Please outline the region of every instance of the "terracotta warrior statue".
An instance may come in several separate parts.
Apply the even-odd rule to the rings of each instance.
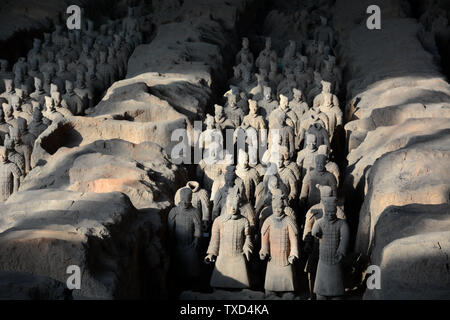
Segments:
[[[257,185],[259,184],[260,178],[258,171],[256,169],[249,166],[249,155],[244,151],[240,150],[238,157],[238,164],[236,167],[236,176],[240,178],[243,182],[245,188],[245,192],[246,198],[253,206],[255,202],[255,193]]]
[[[239,65],[241,62],[241,58],[243,53],[246,54],[251,63],[252,66],[254,62],[254,57],[249,48],[249,42],[248,38],[244,37],[242,39],[242,49],[240,50],[236,56],[236,65]]]
[[[306,147],[297,153],[297,164],[301,170],[301,177],[305,177],[308,171],[315,167],[315,156],[317,155],[318,151],[317,147],[316,136],[311,134],[306,134]]]
[[[273,214],[265,220],[261,230],[261,242],[260,259],[263,260],[269,258],[267,265],[264,288],[266,292],[270,291],[281,292],[294,291],[296,287],[293,266],[294,262],[299,259],[298,240],[298,229],[294,219],[285,214],[285,202],[279,198],[273,198],[272,205]]]
[[[250,285],[249,276],[245,259],[249,261],[253,247],[251,241],[250,225],[248,220],[240,214],[238,200],[236,196],[230,195],[226,201],[226,209],[224,214],[214,220],[212,228],[211,238],[205,259],[206,263],[216,262],[210,282],[211,287],[216,288],[248,288]]]
[[[212,218],[213,220],[224,213],[225,209],[226,201],[227,197],[233,188],[239,191],[239,195],[244,197],[246,196],[245,187],[243,181],[237,176],[235,171],[236,167],[234,165],[230,165],[226,167],[224,174],[224,178],[221,182],[217,188],[217,192],[215,192],[213,202]]]
[[[21,174],[20,170],[17,165],[13,163],[8,160],[8,151],[6,147],[0,146],[0,201],[6,201],[9,197],[13,193],[18,191],[20,183]]]
[[[323,197],[323,217],[316,221],[312,229],[312,235],[319,239],[319,258],[315,280],[314,288],[314,292],[317,296],[318,300],[341,298],[344,294],[344,289],[342,268],[341,264],[347,250],[349,242],[349,228],[346,220],[337,218],[337,208],[336,197]]]
[[[320,189],[321,202],[311,207],[308,211],[305,218],[305,223],[303,235],[304,249],[308,256],[304,272],[308,273],[308,281],[310,293],[310,299],[312,300],[315,298],[314,293],[314,284],[319,256],[319,240],[312,236],[312,228],[317,220],[323,217],[324,207],[324,199],[332,196],[332,190],[330,186],[316,186]],[[345,215],[341,207],[337,207],[337,217],[340,219],[346,219]]]
[[[172,265],[176,270],[176,274],[180,280],[194,279],[200,275],[200,265],[197,251],[199,240],[201,236],[201,223],[199,218],[200,214],[198,209],[192,206],[192,192],[190,188],[185,187],[180,190],[179,196],[180,198],[179,204],[170,211],[168,217],[168,227],[170,236],[172,251]]]
[[[201,188],[199,183],[196,181],[188,181],[185,187],[181,188],[176,192],[174,201],[177,206],[180,201],[180,193],[183,188],[189,188],[192,192],[192,199],[191,203],[194,208],[198,209],[199,219],[202,223],[202,229],[204,233],[210,228],[211,218],[210,202],[209,198],[209,194],[207,190]]]
[[[307,173],[303,180],[302,188],[300,196],[300,203],[303,208],[306,203],[306,209],[310,208],[314,205],[320,202],[320,192],[316,185],[326,185],[331,187],[333,196],[337,196],[337,183],[335,178],[333,174],[325,170],[326,159],[326,155],[316,155],[315,160],[315,168]]]

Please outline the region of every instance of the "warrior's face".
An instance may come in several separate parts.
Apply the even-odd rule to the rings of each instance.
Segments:
[[[283,110],[287,110],[288,108],[288,101],[287,97],[286,97],[282,95],[280,95],[280,108]]]
[[[284,202],[280,199],[275,200],[277,201],[273,201],[272,209],[273,211],[274,216],[279,217],[283,214],[284,206]]]
[[[257,102],[253,100],[251,100],[249,104],[250,113],[253,114],[257,114],[258,106],[257,107]]]
[[[316,163],[316,170],[319,172],[324,172],[325,168],[325,157],[323,156],[316,156],[315,165]]]
[[[5,163],[7,161],[8,155],[7,149],[5,147],[1,147],[0,152],[0,162]]]
[[[240,154],[239,161],[239,165],[243,168],[248,168],[249,162],[249,158],[247,154],[245,152],[244,154]]]
[[[185,209],[189,208],[190,204],[191,204],[192,196],[191,192],[188,192],[188,190],[182,190],[185,192],[181,192],[180,196],[180,200],[179,205],[181,208]]]
[[[315,150],[317,145],[316,142],[315,136],[308,136],[307,141],[307,148],[310,150]]]
[[[337,210],[335,201],[331,200],[329,201],[324,201],[324,218],[329,221],[336,219],[336,214]]]
[[[234,168],[230,168],[226,171],[225,176],[225,181],[227,185],[232,185],[234,181],[235,177],[235,175]]]
[[[228,97],[228,102],[230,106],[234,107],[236,104],[236,100],[237,100],[235,95],[234,94],[230,94]]]
[[[243,38],[242,43],[242,45],[244,49],[248,49],[249,47],[249,42],[247,38]]]
[[[284,158],[282,154],[279,154],[277,160],[277,165],[278,169],[280,169],[284,167]]]
[[[233,200],[231,200],[227,202],[228,213],[232,215],[237,215],[238,213],[238,205],[237,201]]]
[[[13,83],[11,82],[5,82],[5,86],[6,92],[10,92],[13,91]]]

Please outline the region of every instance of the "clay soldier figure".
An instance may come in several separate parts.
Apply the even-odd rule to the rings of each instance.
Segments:
[[[238,157],[238,164],[236,168],[236,176],[240,178],[243,182],[245,190],[246,199],[254,206],[255,200],[255,194],[256,188],[260,181],[260,177],[258,171],[254,168],[249,167],[249,155],[244,151],[240,150]]]
[[[234,123],[229,119],[227,119],[222,106],[216,104],[214,105],[215,111],[214,119],[215,121],[215,127],[223,133],[226,129],[234,129]]]
[[[110,67],[113,80],[113,81],[111,84],[115,82],[115,81],[119,79],[119,75],[121,71],[119,70],[119,66],[118,59],[116,59],[114,51],[112,48],[108,48],[108,53],[106,61],[107,61],[107,65]]]
[[[10,136],[11,138],[14,142],[14,147],[15,151],[22,155],[24,159],[24,175],[29,174],[27,173],[31,171],[31,159],[32,147],[23,143],[20,130],[17,128],[11,127],[10,130]]]
[[[249,110],[250,108],[249,114],[244,117],[241,127],[245,130],[249,128],[253,128],[257,132],[259,144],[259,150],[264,150],[267,145],[267,129],[265,121],[262,116],[258,114],[258,109],[257,101],[250,99],[248,100],[249,106]],[[252,164],[255,162],[252,156]]]
[[[256,85],[249,91],[249,94],[254,97],[252,98],[258,101],[262,99],[263,97],[264,92],[264,88],[265,86],[269,86],[269,83],[267,78],[268,74],[266,70],[264,69],[260,69],[258,73],[255,74],[257,81]]]
[[[295,80],[297,84],[299,89],[305,92],[308,88],[308,87],[312,80],[310,75],[306,72],[305,67],[305,63],[301,60],[297,60],[294,70],[294,72]]]
[[[316,71],[314,71],[313,76],[313,82],[308,86],[307,93],[307,101],[310,106],[314,106],[314,100],[321,92],[323,86],[322,83],[323,80],[320,73]]]
[[[53,98],[51,97],[46,96],[45,98],[45,102],[46,110],[44,113],[44,116],[52,122],[53,122],[64,117],[62,114],[55,109],[55,104]]]
[[[65,117],[69,117],[73,115],[69,109],[69,107],[66,101],[61,97],[61,93],[57,91],[53,91],[51,94],[51,98],[53,99],[54,103],[55,110],[60,113]]]
[[[14,86],[15,88],[19,88],[23,85],[21,84],[27,83],[24,79],[24,77],[20,71],[21,70],[17,69],[16,70],[14,78]]]
[[[17,127],[20,132],[21,137],[21,141],[26,145],[31,146],[31,150],[34,146],[34,143],[36,139],[36,137],[28,131],[28,126],[27,121],[23,118],[19,117],[17,120]]]
[[[236,96],[233,94],[229,94],[228,97],[228,102],[226,110],[226,117],[230,120],[232,121],[234,129],[240,126],[243,119],[245,115],[244,114],[243,110],[238,107],[237,105]]]
[[[312,134],[316,136],[317,145],[319,146],[322,145],[326,145],[328,149],[329,147],[330,149],[330,140],[329,135],[327,130],[323,125],[321,121],[317,121],[310,125],[307,131],[306,130],[306,134]]]
[[[288,191],[287,200],[291,203],[297,198],[298,194],[297,180],[293,172],[289,168],[285,167],[285,163],[289,156],[286,148],[280,148],[280,152],[274,154],[277,158],[277,168],[278,172],[277,173],[282,183],[286,186]]]
[[[85,109],[92,108],[94,107],[93,100],[93,92],[92,92],[87,88],[85,78],[85,73],[82,71],[77,71],[77,76],[74,91],[81,99],[83,102],[83,106],[85,106]]]
[[[292,157],[295,151],[295,132],[292,126],[288,126],[286,123],[286,113],[279,113],[271,119],[274,119],[269,125],[269,130],[268,145],[269,149],[272,149],[272,143],[280,141],[280,145],[286,147],[289,153],[289,157]]]
[[[243,181],[237,176],[235,171],[236,167],[234,165],[230,165],[226,167],[224,175],[224,179],[220,182],[218,182],[219,186],[218,191],[214,194],[212,214],[212,220],[214,220],[223,213],[225,208],[227,196],[230,194],[232,189],[235,187],[240,196],[246,197],[245,187]]]
[[[214,117],[208,114],[207,113],[205,122],[206,126],[206,130],[202,131],[199,136],[199,146],[202,150],[202,158],[209,158],[211,150],[209,149],[218,147],[224,145],[223,136],[221,130],[215,128]]]
[[[293,99],[289,101],[289,106],[292,111],[294,111],[297,116],[297,119],[300,120],[303,116],[309,109],[309,107],[307,103],[303,100],[303,94],[301,90],[294,88],[293,89]]]
[[[65,38],[63,33],[62,31],[62,27],[59,23],[55,26],[55,30],[52,34],[52,41],[55,45],[55,47],[59,49],[63,47],[64,43],[63,43]]]
[[[99,76],[103,81],[103,88],[108,88],[115,80],[115,74],[114,67],[113,67],[107,63],[106,59],[107,57],[107,53],[101,50],[100,55],[99,62],[97,65],[97,71]]]
[[[320,202],[320,192],[316,185],[330,186],[332,190],[332,196],[337,196],[337,185],[336,180],[333,174],[325,170],[326,156],[322,155],[316,155],[315,160],[315,168],[307,173],[303,180],[302,188],[300,198],[300,204],[303,208],[306,202],[306,208],[307,210],[316,204]]]
[[[335,57],[333,56],[328,56],[330,60],[324,60],[324,68],[323,66],[321,75],[324,80],[330,82],[331,84],[331,88],[333,92],[339,93],[339,91],[341,80],[341,75],[338,70],[334,65],[334,61]]]
[[[65,84],[66,94],[62,96],[67,105],[68,110],[70,110],[73,115],[80,115],[78,116],[84,115],[84,111],[85,105],[84,105],[82,100],[74,91],[73,83],[70,81],[66,81]]]
[[[46,60],[42,52],[42,44],[40,39],[34,39],[33,42],[33,48],[28,52],[28,56],[27,57],[28,61],[37,60],[39,64],[39,65],[43,64]]]
[[[265,220],[261,230],[261,242],[260,259],[264,260],[269,257],[267,265],[264,288],[267,291],[282,292],[295,291],[295,280],[293,266],[294,262],[299,259],[298,242],[298,230],[294,220],[284,212],[285,204],[283,200],[279,198],[275,198],[272,202],[272,206],[273,214]]]
[[[327,81],[321,81],[321,85],[322,91],[314,97],[313,103],[312,104],[313,108],[320,107],[324,102],[323,100],[325,95],[327,95],[331,94],[332,98],[332,101],[333,105],[339,109],[339,101],[336,95],[332,94],[331,91],[331,83]]]
[[[26,120],[30,122],[31,120],[31,115],[27,114],[28,113],[23,112],[22,108],[22,104],[21,100],[19,96],[23,94],[21,89],[16,89],[16,92],[18,95],[12,97],[11,100],[11,106],[13,109],[13,116],[16,120],[19,117],[25,118]]]
[[[248,99],[249,109],[249,114],[245,116],[242,122],[242,126],[245,130],[249,127],[255,128],[254,129],[258,132],[260,132],[260,130],[266,130],[266,124],[264,119],[263,116],[259,115],[258,113],[259,109],[256,101],[252,99]]]
[[[9,132],[11,125],[5,121],[4,111],[3,107],[1,108],[0,109],[0,139],[1,143],[0,143],[2,146],[6,135],[10,133]]]
[[[318,147],[317,154],[321,154],[326,156],[327,160],[326,165],[325,167],[327,171],[332,173],[335,177],[336,178],[337,186],[339,186],[340,182],[340,171],[338,166],[336,163],[329,160],[329,153],[328,149],[326,145],[322,145]]]
[[[59,59],[58,61],[59,69],[57,73],[56,72],[56,77],[53,81],[58,87],[58,91],[62,93],[65,93],[65,81],[74,81],[75,79],[71,73],[67,69],[67,65],[65,60],[63,59]]]
[[[185,187],[180,190],[180,203],[170,211],[168,217],[168,226],[172,248],[172,267],[176,269],[175,273],[179,281],[187,280],[187,282],[200,276],[200,265],[197,251],[200,237],[201,237],[201,223],[199,217],[199,210],[191,205],[192,197],[192,192],[190,188]]]
[[[26,76],[24,75],[28,74],[28,64],[25,57],[20,57],[16,63],[14,65],[12,70],[14,74],[17,74],[17,72],[20,72],[22,76]]]
[[[13,109],[11,105],[4,103],[2,105],[5,120],[9,125],[14,126],[15,126],[16,122],[16,120],[14,117],[13,113]]]
[[[278,95],[282,94],[288,97],[289,100],[293,99],[293,89],[298,87],[298,84],[295,78],[295,77],[294,73],[289,73],[286,75],[286,79],[281,82],[280,83],[277,88]]]
[[[30,62],[30,66],[27,77],[26,77],[25,81],[22,81],[28,85],[28,86],[32,87],[34,84],[34,78],[37,77],[42,78],[42,73],[40,72],[38,63],[39,63],[37,59],[31,59]],[[16,88],[19,88],[23,85],[21,84],[20,86],[16,85]]]
[[[333,104],[332,94],[331,93],[327,94],[323,94],[322,103],[320,106],[320,111],[326,114],[328,118],[328,132],[330,137],[330,141],[332,141],[334,137],[334,133],[337,127],[342,126],[343,120],[343,114],[340,108]]]
[[[84,74],[85,73],[87,72],[87,67],[83,64],[81,59],[76,59],[74,60],[73,60],[68,64],[67,69],[72,75],[76,75],[80,72]]]
[[[52,90],[52,86],[55,86],[57,91],[58,91],[58,89],[57,85],[52,83],[52,80],[54,76],[54,74],[51,74],[45,71],[43,73],[43,89],[46,95],[51,95]]]
[[[265,47],[260,53],[255,63],[256,67],[260,69],[264,69],[269,70],[270,66],[270,58],[272,53],[271,42],[271,38],[267,37],[269,38],[266,38]]]
[[[258,105],[261,109],[260,110],[261,115],[267,120],[269,116],[272,112],[274,110],[278,107],[278,102],[275,100],[273,100],[271,87],[264,87],[263,90],[263,99],[258,101]]]
[[[91,59],[92,59],[92,57],[90,53],[90,49],[88,44],[86,43],[82,43],[82,52],[81,52],[78,60],[87,68],[88,64],[88,60]]]
[[[46,72],[49,74],[56,74],[56,73],[58,70],[58,65],[56,64],[55,57],[53,51],[48,51],[47,54],[47,62],[42,65],[40,65],[40,70],[42,73]]]
[[[275,196],[281,197],[285,199],[287,198],[288,192],[287,188],[281,181],[277,175],[265,175],[263,179],[259,184],[255,193],[256,200],[255,205],[255,211],[258,216],[265,207],[271,206],[272,202],[272,197]],[[260,220],[260,226],[262,226],[262,222]]]
[[[315,167],[315,157],[318,153],[317,145],[316,140],[316,136],[307,133],[306,138],[306,147],[297,153],[297,164],[301,170],[301,174],[302,178],[305,177],[307,172]]]
[[[296,55],[296,45],[295,41],[291,40],[290,39],[289,44],[285,49],[284,54],[282,60],[282,64],[283,68],[290,67],[294,67],[295,63]]]
[[[188,181],[185,187],[180,188],[175,195],[174,201],[176,206],[178,206],[180,201],[180,192],[185,188],[189,188],[192,193],[192,200],[191,202],[192,206],[198,210],[198,220],[202,222],[202,228],[203,232],[209,231],[211,220],[211,215],[209,201],[209,195],[207,190],[201,188],[199,183],[195,181]]]
[[[8,160],[9,153],[7,148],[3,146],[0,146],[0,189],[1,196],[0,201],[6,201],[13,193],[18,191],[21,177],[21,173],[18,167],[13,163]]]
[[[7,134],[5,137],[4,145],[5,147],[8,151],[8,160],[16,165],[19,169],[21,178],[25,176],[26,172],[26,167],[25,158],[22,153],[18,153],[15,149],[16,145],[14,140]]]
[[[342,268],[341,264],[347,250],[349,242],[349,229],[346,220],[337,218],[336,214],[337,210],[336,197],[324,197],[322,200],[324,213],[322,218],[316,221],[312,229],[312,235],[319,239],[319,259],[314,287],[314,292],[317,296],[318,300],[341,298],[344,294],[344,289]]]
[[[327,186],[316,186],[320,189],[321,202],[311,207],[306,214],[304,231],[303,234],[303,240],[305,244],[304,246],[305,252],[309,254],[306,265],[304,271],[308,273],[308,278],[310,293],[310,299],[313,300],[314,298],[314,284],[319,256],[319,239],[312,237],[312,229],[314,225],[317,220],[323,217],[324,207],[324,201],[323,199],[331,197],[332,191],[331,187]],[[340,219],[346,219],[345,215],[343,211],[340,207],[337,207],[337,217]]]
[[[331,28],[327,24],[327,18],[322,16],[320,17],[321,21],[321,25],[315,30],[314,37],[315,41],[321,41],[326,44],[327,44],[332,47],[334,45],[333,40],[333,32]]]
[[[24,84],[23,84],[21,88],[21,91],[18,91],[17,95],[18,95],[22,103],[22,110],[26,113],[30,115],[31,118],[32,116],[33,111],[32,100],[29,94],[30,94],[30,90],[28,85]]]
[[[43,89],[43,87],[42,80],[39,78],[35,78],[34,81],[35,90],[34,92],[30,94],[30,96],[33,100],[37,101],[42,105],[44,104],[45,100],[46,93]]]
[[[0,91],[1,93],[5,92],[6,88],[5,89],[5,84],[4,80],[7,79],[12,79],[14,75],[13,73],[9,71],[9,64],[7,60],[2,60],[4,59],[0,60]]]
[[[29,125],[29,129],[30,133],[34,135],[35,137],[39,137],[40,134],[47,129],[47,125],[43,122],[43,116],[41,111],[39,107],[35,107],[33,111],[33,119]]]
[[[297,181],[301,181],[302,176],[301,173],[300,169],[296,162],[291,160],[291,158],[287,157],[283,157],[285,158],[284,163],[284,167],[285,167],[292,171],[292,172],[297,180]],[[280,147],[280,151],[285,152],[286,156],[288,153],[287,148],[283,146],[284,147]]]
[[[236,65],[239,65],[241,62],[241,57],[244,52],[250,60],[252,66],[254,62],[254,57],[249,48],[249,42],[248,38],[244,37],[242,39],[242,48],[238,53],[236,56]]]
[[[205,259],[206,263],[216,262],[210,282],[211,287],[216,288],[248,288],[250,285],[249,280],[249,276],[245,259],[249,261],[253,247],[251,241],[250,225],[248,220],[240,214],[238,206],[238,199],[234,196],[229,196],[226,201],[226,209],[224,214],[214,220],[212,228],[211,238]]]
[[[103,92],[103,80],[98,77],[96,72],[95,69],[95,60],[91,59],[88,59],[88,71],[85,76],[87,88],[91,91],[94,97],[93,101],[93,105],[95,105]]]
[[[5,89],[5,93],[4,91],[1,95],[0,93],[0,98],[3,98],[7,100],[9,104],[11,101],[11,97],[15,95],[15,90],[14,83],[12,79],[5,79],[4,81]]]
[[[238,107],[242,110],[243,110],[244,114],[248,114],[249,110],[248,97],[246,93],[247,92],[241,91],[239,95],[239,99],[237,103]],[[237,89],[239,89],[238,87]]]
[[[295,133],[297,132],[297,128],[298,118],[296,114],[293,110],[290,109],[288,101],[288,97],[282,94],[280,94],[280,100],[279,107],[272,111],[272,112],[269,117],[269,127],[274,127],[273,122],[278,118],[280,114],[284,114],[285,119],[287,125],[293,128]]]

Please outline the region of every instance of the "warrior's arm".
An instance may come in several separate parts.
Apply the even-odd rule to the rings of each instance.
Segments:
[[[312,232],[311,232],[313,236],[320,239],[321,237],[322,239],[322,230],[320,225],[320,221],[321,220],[317,221],[314,225],[312,229]]]
[[[344,220],[341,221],[340,234],[340,241],[339,246],[337,250],[337,253],[343,255],[341,256],[345,256],[346,253],[348,248],[350,234],[349,233],[349,228],[347,222]]]
[[[211,237],[209,245],[207,250],[207,254],[217,256],[219,251],[220,239],[220,228],[219,221],[220,220],[216,219],[213,224],[211,233]]]
[[[261,243],[260,256],[263,255],[264,255],[264,257],[270,254],[270,244],[269,239],[270,231],[269,224],[269,220],[266,219],[262,227],[261,232]]]
[[[212,218],[213,219],[217,218],[220,215],[221,211],[221,207],[220,202],[221,204],[222,193],[220,191],[216,192],[213,203]]]
[[[297,258],[299,258],[298,241],[298,232],[293,219],[292,218],[292,222],[288,225],[289,234],[290,246],[290,251],[289,256],[293,256]]]
[[[302,188],[300,196],[300,202],[305,202],[308,197],[310,186],[310,180],[308,174],[307,177],[306,175],[302,184]]]
[[[12,167],[12,173],[14,178],[14,182],[13,187],[14,192],[18,192],[21,181],[21,179],[22,175],[20,170],[15,163]]]

